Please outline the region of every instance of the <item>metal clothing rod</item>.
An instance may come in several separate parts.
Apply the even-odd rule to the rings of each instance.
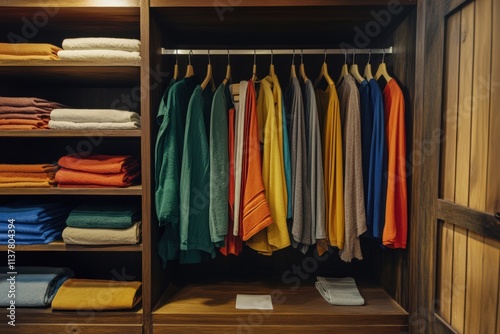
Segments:
[[[208,53],[211,55],[228,55],[228,51],[231,56],[236,55],[281,55],[304,54],[319,54],[317,55],[329,54],[392,54],[393,50],[392,46],[388,48],[364,49],[191,49],[171,49],[161,48],[161,55],[207,55]]]

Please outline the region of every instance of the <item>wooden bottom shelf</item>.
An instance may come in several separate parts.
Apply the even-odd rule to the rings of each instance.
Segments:
[[[143,315],[142,308],[139,307],[133,310],[129,311],[53,311],[49,308],[43,308],[39,309],[31,308],[16,308],[16,318],[15,327],[8,325],[7,320],[0,322],[0,333],[24,333],[29,334],[33,333],[68,334],[66,333],[89,334],[99,333],[103,334],[120,333],[142,334]]]
[[[382,289],[378,287],[360,285],[359,290],[365,301],[364,306],[333,306],[326,302],[311,283],[303,283],[299,286],[258,282],[244,283],[222,282],[203,285],[191,285],[183,287],[171,287],[165,292],[153,314],[154,333],[223,333],[227,332],[238,333],[301,333],[328,333],[332,332],[351,333],[400,333],[408,328],[408,313],[402,308]],[[234,308],[237,293],[248,294],[272,294],[274,310],[269,311],[253,310],[238,310]]]

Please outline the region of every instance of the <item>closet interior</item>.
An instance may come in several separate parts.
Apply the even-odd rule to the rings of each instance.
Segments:
[[[180,79],[184,76],[188,63],[192,64],[196,76],[201,82],[205,76],[209,58],[212,65],[214,81],[217,87],[226,76],[226,64],[231,63],[233,83],[251,79],[254,55],[236,55],[236,50],[268,50],[263,54],[255,52],[256,78],[265,78],[272,63],[283,89],[288,86],[292,61],[298,70],[302,62],[309,78],[316,79],[325,58],[331,78],[337,82],[343,63],[353,63],[352,49],[366,50],[354,56],[361,73],[369,60],[374,74],[383,58],[389,72],[398,82],[405,96],[407,143],[407,152],[412,146],[412,133],[415,78],[416,1],[339,1],[253,0],[235,1],[129,0],[96,2],[83,0],[59,1],[24,1],[6,0],[0,9],[0,42],[26,41],[61,45],[63,38],[99,36],[141,39],[141,60],[124,62],[20,61],[0,61],[0,96],[34,96],[80,108],[124,107],[141,114],[142,125],[140,130],[79,130],[1,131],[2,154],[0,163],[29,163],[56,162],[61,156],[74,152],[131,155],[141,162],[142,184],[124,188],[37,188],[0,189],[0,202],[24,198],[52,198],[56,200],[94,200],[125,199],[140,203],[142,210],[142,241],[139,245],[96,247],[70,246],[58,241],[47,245],[17,246],[16,251],[18,265],[57,266],[71,267],[79,278],[137,280],[142,282],[142,302],[131,311],[60,312],[49,309],[23,309],[18,311],[16,332],[35,332],[45,328],[51,333],[115,333],[117,327],[128,333],[214,333],[227,332],[264,333],[291,332],[322,333],[333,330],[356,333],[399,333],[408,329],[410,298],[408,250],[383,249],[373,240],[362,238],[363,260],[346,263],[340,260],[337,251],[318,259],[311,248],[305,255],[291,247],[275,252],[272,256],[263,256],[245,246],[239,257],[218,255],[214,260],[201,264],[180,264],[171,260],[164,269],[158,255],[158,243],[163,232],[158,223],[154,203],[155,183],[155,143],[159,128],[156,118],[161,98],[173,74],[174,64],[178,64]],[[314,287],[315,276],[354,277],[366,302],[361,309],[328,305]],[[235,310],[236,293],[272,294],[274,311]],[[222,50],[230,54],[173,54],[173,50],[201,50]],[[307,54],[309,49],[347,51],[336,54]],[[366,53],[370,50],[392,48],[392,54]],[[278,54],[281,49],[295,50],[295,54]],[[408,179],[409,204],[412,188],[411,175]],[[6,255],[7,248],[0,245],[2,253]]]

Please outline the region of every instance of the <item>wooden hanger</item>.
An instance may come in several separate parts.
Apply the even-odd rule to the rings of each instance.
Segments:
[[[319,83],[322,78],[324,78],[327,82],[328,86],[330,86],[334,85],[333,79],[332,79],[328,73],[328,70],[326,60],[327,51],[325,48],[324,60],[320,73],[318,77],[315,81],[314,86],[316,87]]]
[[[337,81],[337,85],[339,85],[344,78],[348,75],[349,75],[349,69],[347,63],[347,53],[345,50],[345,61],[343,66],[342,67],[339,79]]]
[[[229,81],[231,77],[231,71],[230,58],[230,54],[228,49],[228,60],[226,70],[226,74],[224,79],[223,80],[223,84],[226,85]]]
[[[178,77],[179,72],[178,65],[178,50],[176,50],[176,61],[174,67],[173,78],[176,82]]]
[[[254,48],[254,60],[252,70],[252,75],[251,80],[255,82],[257,79],[257,75],[256,70],[257,72],[256,59],[256,51]]]
[[[369,53],[367,64],[365,65],[364,72],[364,78],[368,81],[374,78],[373,77],[371,66],[371,62],[370,64],[371,58],[371,50]]]
[[[273,62],[273,52],[271,48],[271,61],[269,71],[269,76],[271,76],[271,77],[276,75],[275,72],[275,68]]]
[[[358,66],[355,62],[355,52],[353,49],[353,63],[350,68],[350,73],[355,79],[358,83],[360,83],[364,81],[364,79],[359,72]]]
[[[290,80],[292,80],[292,78],[297,78],[296,71],[295,62],[294,64],[295,56],[295,50],[293,50],[292,62],[291,67]]]
[[[210,53],[208,50],[208,58],[207,73],[205,78],[201,84],[201,87],[203,91],[207,86],[209,82],[213,79],[212,72],[212,67],[210,57]]]
[[[393,78],[388,74],[387,68],[385,62],[385,53],[384,51],[382,61],[377,70],[376,75],[375,73],[375,78],[377,81],[383,76],[387,83],[388,82]]]
[[[194,76],[194,69],[191,63],[191,59],[192,51],[190,51],[188,55],[188,63],[186,71],[185,78],[188,78]]]
[[[305,69],[303,61],[303,51],[301,48],[301,63],[299,69],[300,76],[301,76],[304,82],[307,82],[305,81],[309,80],[305,73]]]

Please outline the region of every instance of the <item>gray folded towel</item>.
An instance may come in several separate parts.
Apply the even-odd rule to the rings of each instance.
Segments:
[[[317,281],[315,285],[317,289],[326,301],[333,305],[354,306],[364,305],[365,301],[360,294],[355,282],[354,278],[349,277],[341,278],[335,278],[317,277]]]

